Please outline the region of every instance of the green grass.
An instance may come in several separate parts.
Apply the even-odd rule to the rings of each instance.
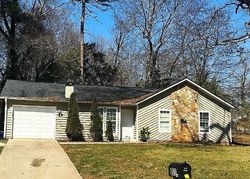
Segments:
[[[6,139],[0,139],[0,143],[7,143],[8,140]],[[1,147],[0,145],[0,155],[4,147]]]
[[[250,147],[240,146],[217,146],[211,145],[207,146],[195,145],[167,144],[119,144],[115,145],[109,144],[101,145],[97,144],[93,145],[89,144],[83,145],[61,145],[67,153],[79,172],[83,178],[167,178],[167,166],[172,162],[182,162],[187,161],[192,166],[192,174],[194,179],[200,178],[205,179],[213,179],[217,178],[224,179],[232,178],[239,179],[249,178],[250,174]]]

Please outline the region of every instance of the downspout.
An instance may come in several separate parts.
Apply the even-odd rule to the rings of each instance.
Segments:
[[[138,103],[136,106],[136,140],[139,141],[139,132],[138,125],[139,127],[138,122],[139,124],[138,118],[139,120],[138,113]]]
[[[118,133],[120,142],[122,140],[121,131],[122,130],[121,125],[121,119],[122,121],[121,116],[121,105],[119,105],[119,122],[118,123],[119,129]]]
[[[229,114],[230,114],[230,122],[231,120],[230,125],[230,145],[231,145],[233,141],[232,140],[232,127],[233,123],[231,115],[232,113],[231,114],[232,109]]]
[[[7,98],[4,98],[5,104],[4,118],[4,136],[2,137],[6,138],[6,134],[7,122]]]

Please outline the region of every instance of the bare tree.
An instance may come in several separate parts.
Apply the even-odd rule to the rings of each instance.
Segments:
[[[243,31],[241,35],[235,34],[233,34],[229,37],[225,39],[222,39],[216,43],[219,45],[237,44],[243,42],[244,42],[250,38],[250,32],[248,31],[244,32]],[[222,10],[226,8],[231,6],[235,6],[235,12],[236,14],[239,13],[240,9],[241,10],[247,11],[246,10],[250,11],[250,1],[248,0],[233,0],[236,2],[231,2],[227,3],[222,7],[221,7],[215,11],[215,15]],[[245,26],[249,27],[250,23],[250,22],[245,22]]]
[[[138,86],[140,82],[140,86],[144,86],[144,80],[145,76],[144,71],[146,63],[144,59],[146,59],[144,50],[144,46],[141,45],[141,41],[134,37],[134,35],[128,25],[128,22],[114,14],[114,21],[115,19],[114,27],[112,30],[113,38],[110,42],[105,44],[109,46],[106,52],[106,57],[109,62],[119,70],[118,75],[117,81],[116,81],[115,85],[126,86]]]
[[[142,44],[146,50],[147,61],[146,72],[146,78],[147,86],[154,86],[156,81],[157,75],[157,65],[159,54],[162,50],[163,46],[167,44],[168,40],[172,33],[171,33],[173,26],[173,22],[176,18],[177,14],[182,10],[184,3],[180,0],[167,1],[163,0],[155,0],[149,1],[141,0],[135,1],[129,0],[125,2],[120,2],[117,14],[118,18],[127,23],[127,26],[134,35],[134,37],[139,38]]]
[[[231,94],[234,98],[234,100],[236,103],[237,110],[242,119],[244,119],[247,114],[248,101],[247,96],[249,92],[249,87],[248,89],[249,83],[249,77],[250,71],[249,64],[250,62],[248,56],[249,56],[249,52],[243,51],[241,51],[239,55],[240,58],[239,59],[237,62],[237,68],[232,69],[231,74],[232,82],[233,82],[230,87],[231,89]]]
[[[137,46],[141,47],[141,55],[143,52],[145,57],[146,75],[145,75],[147,86],[157,87],[166,85],[172,81],[187,76],[193,79],[203,86],[208,80],[216,77],[226,76],[225,71],[232,65],[229,59],[230,52],[234,45],[224,45],[218,46],[218,43],[221,39],[230,37],[233,34],[229,27],[229,22],[230,16],[223,10],[217,11],[207,4],[206,0],[200,1],[196,0],[182,1],[145,1],[143,0],[135,1],[130,0],[119,4],[115,16],[121,25],[116,27],[120,33],[125,29],[129,29],[125,37],[125,41],[129,41],[128,39],[136,41]],[[124,49],[120,49],[118,53],[124,52]]]
[[[217,41],[221,38],[226,37],[232,32],[229,28],[229,17],[226,12],[222,12],[215,17],[213,17],[213,9],[208,9],[207,7],[208,12],[205,13],[201,11],[201,13],[189,22],[188,26],[184,27],[185,29],[189,29],[186,33],[186,39],[185,39],[187,43],[182,46],[185,48],[183,55],[180,57],[184,57],[185,61],[184,63],[186,70],[186,76],[187,76],[193,79],[199,84],[204,86],[208,81],[216,76],[221,78],[223,74],[226,78],[226,72],[229,67],[232,67],[232,64],[229,59],[231,50],[235,46],[217,46]]]

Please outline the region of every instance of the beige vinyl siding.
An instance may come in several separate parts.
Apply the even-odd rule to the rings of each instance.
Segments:
[[[67,139],[67,137],[65,131],[67,123],[68,111],[67,112],[68,106],[67,102],[62,105],[57,105],[56,120],[56,139],[60,140]],[[83,134],[85,139],[87,140],[91,139],[89,132],[90,128],[91,119],[90,118],[90,105],[86,104],[79,104],[79,117],[80,121],[83,126]],[[59,114],[60,112],[60,116]]]
[[[67,123],[68,111],[68,105],[69,104],[65,103],[62,105],[57,105],[56,124],[56,139],[60,140],[63,139],[67,139],[67,137],[65,131]],[[90,117],[91,113],[90,112],[90,105],[86,104],[79,104],[79,117],[80,121],[83,126],[83,133],[84,137],[86,140],[90,140],[91,138],[89,133],[91,120]],[[61,113],[61,114],[59,117],[59,113]]]
[[[208,140],[215,142],[216,142],[221,138],[222,138],[221,142],[224,142],[229,143],[227,136],[229,136],[230,138],[231,132],[232,131],[227,131],[227,133],[223,133],[223,130],[228,126],[226,125],[230,125],[231,119],[231,113],[220,105],[214,102],[203,95],[199,93],[198,101],[199,111],[208,111],[210,114],[210,126],[212,126],[212,129],[210,129],[210,132],[205,134]],[[199,134],[200,140],[204,137],[204,134],[201,133]]]
[[[6,107],[8,108],[7,111],[7,116],[6,120],[7,118],[6,125],[7,125],[6,132],[6,138],[12,138],[12,131],[13,125],[12,121],[13,111],[13,107],[11,106]]]
[[[140,130],[144,127],[149,127],[150,136],[150,140],[161,140],[163,141],[172,139],[170,133],[160,133],[159,130],[159,109],[166,109],[170,110],[171,108],[171,99],[169,93],[162,93],[156,98],[151,99],[148,101],[141,104],[139,104],[138,109],[139,107],[138,114],[138,133],[140,133]]]
[[[57,110],[56,115],[56,139],[67,139],[66,133],[65,132],[67,121],[68,112],[67,111],[59,110],[61,111]],[[59,112],[60,114],[62,116],[59,116]]]
[[[56,139],[60,140],[61,139],[67,139],[67,137],[65,131],[67,123],[68,111],[68,104],[66,103],[63,105],[57,106],[57,110],[56,127]],[[83,134],[85,139],[88,140],[90,139],[89,128],[90,130],[90,105],[86,104],[79,104],[79,117],[80,121],[83,126]],[[63,115],[59,116],[59,114],[60,113]]]
[[[13,109],[12,105],[23,105],[44,106],[56,106],[57,110],[56,111],[56,139],[60,140],[64,140],[68,138],[67,137],[65,131],[67,122],[68,112],[68,105],[67,103],[47,102],[40,102],[24,101],[12,100],[8,100],[7,119],[6,138],[12,138],[13,122]],[[79,104],[79,117],[80,121],[83,126],[83,133],[84,137],[87,141],[91,139],[89,131],[90,130],[91,120],[90,116],[91,116],[90,108],[91,104]],[[117,136],[121,135],[120,134],[120,116],[119,114],[120,112],[118,107],[118,120],[117,118],[118,127]]]
[[[56,139],[60,140],[61,139],[67,139],[67,137],[65,131],[67,123],[68,112],[66,111],[60,111],[58,109],[57,113],[56,126]],[[90,140],[91,139],[89,131],[90,129],[90,122],[91,124],[90,116],[90,112],[79,112],[79,117],[80,121],[83,126],[83,133],[84,137],[86,140]],[[59,111],[62,115],[60,117],[59,115]]]
[[[150,140],[171,140],[171,134],[167,133],[159,133],[159,109],[167,109],[171,111],[171,107],[172,103],[171,98],[171,91],[167,92],[164,92],[151,99],[139,104],[138,109],[139,107],[137,119],[139,120],[134,123],[138,122],[138,136],[140,131],[143,127],[149,127],[150,136]],[[212,128],[209,133],[206,134],[207,139],[215,143],[219,141],[229,143],[228,138],[232,137],[231,136],[231,131],[229,126],[231,121],[231,114],[229,109],[222,104],[217,102],[216,100],[210,98],[212,97],[207,97],[206,95],[199,92],[198,95],[198,111],[208,111],[210,114],[210,125],[212,125]],[[200,141],[204,136],[204,133],[199,133],[199,137]],[[227,132],[222,133],[227,128],[225,127],[229,127]]]
[[[79,116],[81,124],[82,124],[84,129],[83,128],[83,133],[85,140],[90,140],[91,138],[90,134],[89,130],[90,132],[91,122],[91,113],[89,112],[79,112]]]

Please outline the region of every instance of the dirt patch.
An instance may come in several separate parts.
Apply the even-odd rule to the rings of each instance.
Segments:
[[[238,135],[234,135],[233,138],[233,142],[237,144],[250,145],[250,135],[248,134],[236,134]]]
[[[34,159],[31,164],[31,166],[36,167],[40,167],[45,160],[46,159]]]

